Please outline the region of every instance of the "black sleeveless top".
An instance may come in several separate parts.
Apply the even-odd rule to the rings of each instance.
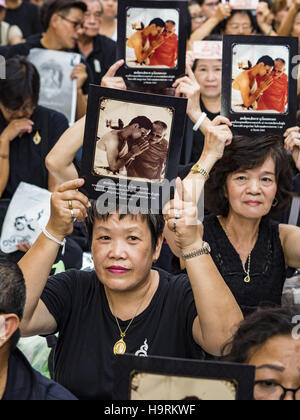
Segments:
[[[211,248],[211,255],[220,273],[227,284],[245,315],[251,312],[258,306],[271,305],[280,305],[283,287],[286,277],[286,268],[284,255],[279,236],[279,224],[268,219],[263,218],[260,224],[258,238],[251,254],[250,275],[251,281],[248,283],[244,282],[245,274],[240,257],[228,238],[217,217],[212,214],[204,219],[204,241],[208,242]],[[248,269],[248,261],[245,268]]]

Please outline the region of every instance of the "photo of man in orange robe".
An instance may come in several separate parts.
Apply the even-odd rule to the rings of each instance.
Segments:
[[[265,91],[261,97],[258,102],[257,110],[273,110],[277,111],[282,114],[286,112],[286,106],[288,102],[288,77],[285,73],[285,61],[280,58],[275,60],[274,67],[270,75],[272,76],[273,82],[271,86]]]
[[[164,41],[153,53],[150,58],[150,66],[166,66],[172,68],[176,67],[176,63],[178,55],[178,37],[175,33],[176,26],[175,22],[171,20],[167,20],[165,23],[165,31],[159,36],[164,37]]]

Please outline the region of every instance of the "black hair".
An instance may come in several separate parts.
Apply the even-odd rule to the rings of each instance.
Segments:
[[[22,320],[23,316],[26,299],[26,290],[25,281],[22,272],[17,264],[2,254],[0,256],[0,314],[14,314],[18,316],[19,320]],[[20,336],[20,332],[18,329],[12,336],[10,340],[10,347],[11,351],[15,348]]]
[[[144,128],[148,130],[151,130],[152,128],[152,122],[147,117],[143,116],[140,116],[136,117],[128,124],[129,126],[134,124],[138,124],[140,128]]]
[[[278,205],[271,208],[269,215],[271,216],[281,212],[288,208],[290,204],[292,195],[292,181],[293,175],[292,170],[287,153],[284,148],[282,137],[277,135],[265,135],[265,136],[249,138],[245,136],[238,136],[234,137],[231,144],[225,148],[223,157],[217,162],[211,172],[210,177],[205,186],[205,202],[206,208],[216,215],[227,217],[229,212],[229,202],[226,196],[226,182],[228,175],[239,170],[247,170],[257,168],[263,164],[268,157],[272,157],[275,163],[275,174],[277,186],[277,190],[276,197],[278,201]]]
[[[66,16],[72,8],[76,8],[86,13],[87,9],[86,5],[83,1],[77,0],[46,0],[42,6],[40,10],[40,19],[43,27],[46,32],[49,27],[51,19],[54,13],[61,13]]]
[[[33,106],[38,105],[40,86],[40,79],[39,74],[35,66],[22,56],[16,56],[6,61],[6,79],[0,81],[0,102],[7,108],[15,111],[22,107],[25,101],[29,98],[31,98]]]
[[[274,61],[270,56],[266,55],[264,56],[263,56],[258,60],[256,64],[262,63],[266,66],[272,66],[270,67],[274,66]]]
[[[164,229],[165,223],[163,216],[159,214],[153,214],[149,211],[148,213],[144,214],[140,213],[136,214],[131,214],[129,211],[122,213],[122,209],[123,208],[119,207],[119,221],[126,217],[130,217],[135,220],[137,217],[141,217],[142,221],[146,221],[151,233],[151,237],[152,241],[151,245],[154,252],[156,247],[159,238],[162,234]],[[91,200],[91,206],[88,210],[88,216],[86,220],[86,227],[88,235],[89,244],[91,246],[93,238],[93,228],[95,220],[107,221],[112,215],[111,213],[103,214],[99,213],[97,209],[97,204],[96,200]]]
[[[225,32],[226,26],[228,22],[234,15],[239,13],[242,14],[247,14],[250,20],[253,31],[259,32],[259,29],[255,18],[251,12],[250,10],[243,10],[245,9],[239,10],[236,9],[231,11],[231,16],[225,19],[217,25],[215,29],[214,28],[213,33],[221,34]]]
[[[165,26],[165,22],[160,18],[156,18],[152,20],[151,21],[148,26],[151,26],[153,24],[157,26],[158,27],[164,28]]]
[[[278,335],[292,337],[292,332],[296,325],[293,322],[299,313],[296,307],[276,307],[274,308],[261,308],[252,314],[247,316],[240,326],[238,330],[235,334],[231,342],[226,344],[222,350],[222,354],[226,355],[222,360],[230,362],[248,364],[255,351],[265,344],[270,339]],[[230,349],[230,353],[227,355],[229,349]]]

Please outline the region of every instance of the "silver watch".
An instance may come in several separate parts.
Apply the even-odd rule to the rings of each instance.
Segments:
[[[182,254],[181,257],[184,259],[182,260],[187,260],[201,255],[210,254],[211,250],[211,249],[208,243],[207,242],[203,242],[203,247],[197,250],[192,251],[186,254]]]

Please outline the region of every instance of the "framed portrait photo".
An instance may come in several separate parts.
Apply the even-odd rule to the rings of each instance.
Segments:
[[[252,136],[268,133],[284,133],[288,127],[296,126],[298,62],[298,42],[296,38],[272,37],[255,36],[251,37],[225,35],[223,42],[223,65],[221,113],[229,118],[233,125],[234,134],[242,134]]]
[[[184,128],[184,123],[187,101],[182,98],[146,94],[137,92],[114,90],[90,85],[82,160],[81,175],[86,179],[84,189],[89,198],[96,199],[104,212],[108,207],[112,212],[111,205],[121,205],[139,207],[159,212],[167,199],[172,182],[175,182],[183,138]]]
[[[117,59],[124,59],[125,65],[119,70],[118,74],[123,77],[128,88],[133,90],[148,91],[161,91],[172,87],[175,80],[185,74],[185,60],[187,36],[187,2],[183,0],[168,1],[152,0],[120,0],[118,8],[118,28]]]
[[[126,400],[154,400],[161,401],[174,400],[178,401],[217,400],[253,400],[253,392],[255,371],[254,367],[245,365],[210,361],[201,361],[160,357],[140,357],[126,354],[122,356],[116,356],[114,363],[114,380],[113,399]]]

